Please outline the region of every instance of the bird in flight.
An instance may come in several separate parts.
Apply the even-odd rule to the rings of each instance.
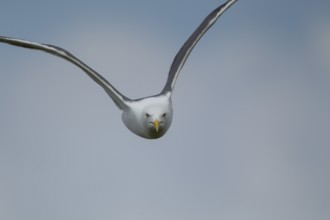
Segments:
[[[122,112],[122,120],[128,129],[137,135],[149,139],[154,139],[162,137],[167,131],[171,125],[173,114],[172,103],[171,98],[178,75],[189,55],[194,47],[200,39],[207,31],[228,8],[234,4],[237,0],[229,0],[218,7],[209,14],[186,41],[176,55],[170,68],[167,80],[163,89],[159,94],[138,99],[130,99],[122,94],[102,76],[84,63],[68,51],[59,47],[47,44],[43,44],[15,38],[0,36],[0,42],[9,44],[20,47],[39,50],[49,53],[62,58],[72,63],[80,68],[93,80],[103,88]]]

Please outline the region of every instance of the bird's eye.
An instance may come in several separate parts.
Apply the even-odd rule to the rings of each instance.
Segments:
[[[151,117],[150,116],[150,114],[146,113],[145,116],[147,118]]]
[[[161,115],[163,116],[161,117],[166,117],[166,113],[165,113]]]

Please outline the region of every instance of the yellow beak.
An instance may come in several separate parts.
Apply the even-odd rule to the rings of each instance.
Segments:
[[[157,133],[159,130],[159,124],[160,122],[156,119],[153,123],[154,127],[156,130]]]

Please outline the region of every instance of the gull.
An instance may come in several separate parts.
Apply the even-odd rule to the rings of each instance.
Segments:
[[[62,48],[52,45],[33,42],[25,40],[8,37],[4,37],[0,36],[0,42],[10,44],[15,46],[43,51],[62,58],[72,63],[83,70],[89,77],[102,87],[122,112],[122,121],[130,131],[141,137],[149,139],[154,139],[162,137],[167,131],[171,124],[173,116],[172,102],[171,99],[177,78],[189,55],[197,43],[207,31],[229,7],[233,5],[238,0],[228,0],[210,13],[202,22],[182,46],[176,55],[172,63],[169,71],[167,80],[163,89],[159,94],[138,99],[130,99],[122,94],[101,75],[80,60],[68,51]]]

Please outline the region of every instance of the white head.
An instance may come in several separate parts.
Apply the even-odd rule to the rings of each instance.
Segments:
[[[173,114],[171,101],[169,97],[165,96],[158,96],[154,97],[150,97],[143,99],[138,100],[131,103],[128,109],[123,111],[122,120],[129,130],[138,135],[145,138],[150,139],[154,139],[162,137],[166,132],[170,126],[172,121],[172,116]]]

